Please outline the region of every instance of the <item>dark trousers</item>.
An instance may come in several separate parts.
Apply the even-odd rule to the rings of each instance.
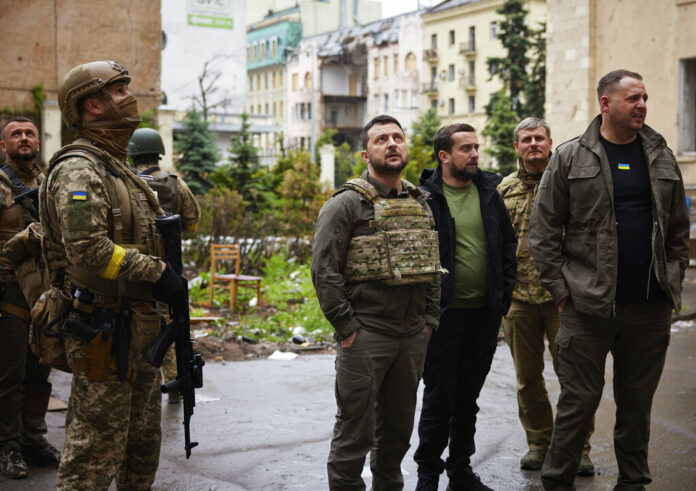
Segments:
[[[619,471],[617,488],[640,489],[651,481],[647,458],[652,400],[663,369],[670,332],[671,309],[667,301],[616,306],[616,317],[606,319],[579,313],[569,299],[561,315],[561,326],[556,339],[558,376],[561,387],[551,444],[542,469],[542,483],[546,489],[573,489],[573,483],[587,432],[602,395],[606,356],[611,351],[614,362],[613,390],[616,407],[616,420],[614,430],[614,445]]]
[[[18,317],[3,311],[0,315],[0,449],[8,445],[19,448],[20,444],[26,446],[45,446],[44,434],[47,430],[45,418],[52,387],[48,379],[50,368],[40,364],[28,346],[28,324]]]
[[[424,372],[424,390],[422,410],[418,430],[420,442],[414,457],[418,465],[419,480],[437,480],[445,468],[450,480],[456,480],[457,476],[471,472],[470,459],[475,451],[474,439],[476,416],[479,409],[476,402],[490,368],[495,349],[487,340],[486,330],[491,329],[488,308],[478,309],[448,309],[443,313],[438,330],[432,337],[428,347]],[[449,457],[445,463],[441,456],[449,441]]]
[[[350,348],[337,347],[335,392],[338,409],[327,467],[330,490],[365,490],[365,484],[361,476],[366,454],[371,451],[372,490],[402,490],[404,485],[400,465],[408,449],[413,427],[418,385],[422,373],[429,332],[424,326],[417,334],[404,338],[393,337],[361,329],[357,333],[354,342]]]

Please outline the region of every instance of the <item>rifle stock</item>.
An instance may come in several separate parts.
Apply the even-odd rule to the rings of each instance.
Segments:
[[[164,394],[177,389],[183,398],[186,459],[190,457],[191,451],[199,443],[190,441],[190,421],[195,403],[195,389],[203,386],[202,368],[205,363],[201,355],[194,352],[190,331],[190,320],[188,300],[188,294],[184,303],[169,307],[172,314],[172,322],[165,327],[155,341],[148,356],[148,362],[154,366],[160,367],[166,352],[173,342],[175,344],[177,371],[177,378],[159,387]],[[156,224],[158,230],[164,240],[165,256],[167,261],[178,274],[182,275],[183,265],[181,255],[181,238],[180,219],[179,215],[171,215],[157,219]],[[188,292],[187,281],[181,276],[183,282]]]

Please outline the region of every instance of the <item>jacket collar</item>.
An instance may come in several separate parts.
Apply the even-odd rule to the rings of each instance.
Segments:
[[[519,157],[517,162],[518,166],[517,177],[526,184],[533,185],[539,183],[543,174],[543,171],[539,173],[535,174],[529,172],[524,165]],[[549,161],[551,156],[551,152],[549,155]]]
[[[424,169],[421,174],[419,180],[419,184],[428,191],[433,194],[443,195],[442,184],[442,169],[440,164],[435,169]],[[485,171],[479,169],[476,175],[472,180],[479,190],[495,189],[502,178],[496,174]]]
[[[603,149],[599,138],[602,119],[601,114],[594,118],[587,129],[579,139],[580,143],[587,147],[597,155],[602,155]],[[666,146],[664,138],[657,132],[647,125],[644,124],[638,133],[642,141],[642,145],[646,155],[650,157],[654,150]]]

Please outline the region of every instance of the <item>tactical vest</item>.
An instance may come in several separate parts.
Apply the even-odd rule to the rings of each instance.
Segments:
[[[165,212],[176,214],[180,214],[182,201],[181,195],[177,181],[178,177],[176,174],[172,174],[162,170],[155,166],[142,172],[141,175],[147,176],[146,181],[148,185],[155,193],[160,205]]]
[[[17,203],[13,203],[0,213],[0,248],[11,238],[18,232],[36,220],[31,217],[30,213]],[[12,192],[14,197],[31,188],[24,184],[15,171],[7,164],[0,166],[0,179]],[[35,178],[40,185],[39,177],[35,177]]]
[[[72,284],[103,296],[116,297],[124,296],[136,300],[152,301],[152,283],[145,281],[109,280],[94,271],[77,264],[69,264],[62,242],[58,237],[54,237],[50,222],[57,223],[56,209],[47,207],[47,190],[51,173],[58,163],[72,157],[79,157],[87,160],[102,178],[111,206],[108,225],[108,236],[116,244],[125,249],[137,249],[139,252],[157,257],[163,257],[163,247],[162,240],[155,227],[155,217],[164,214],[151,190],[143,180],[106,152],[90,144],[82,142],[70,144],[60,149],[51,159],[46,175],[46,184],[41,188],[40,203],[42,224],[45,216],[49,223],[44,225],[44,234],[42,244],[51,279],[55,279],[59,270],[63,271]]]
[[[345,270],[345,277],[352,282],[383,280],[389,285],[400,285],[418,283],[428,283],[439,279],[442,269],[440,265],[438,239],[433,220],[414,197],[421,191],[403,179],[402,184],[409,194],[408,198],[390,199],[382,198],[376,188],[364,179],[353,179],[342,185],[337,192],[352,190],[362,195],[373,204],[375,218],[368,223],[374,232],[372,234],[353,237],[348,248]]]

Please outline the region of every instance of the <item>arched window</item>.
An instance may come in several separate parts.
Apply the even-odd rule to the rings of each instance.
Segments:
[[[407,71],[415,71],[417,70],[416,61],[416,57],[413,52],[409,52],[406,57],[405,62],[405,67]]]
[[[304,87],[310,89],[312,88],[312,83],[311,74],[310,72],[306,72],[304,80]]]

